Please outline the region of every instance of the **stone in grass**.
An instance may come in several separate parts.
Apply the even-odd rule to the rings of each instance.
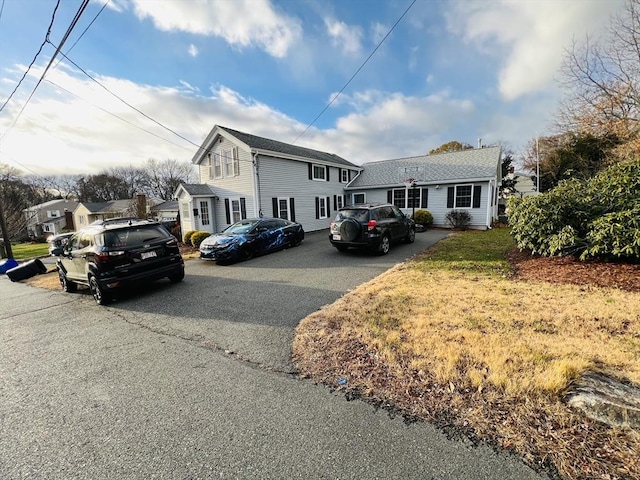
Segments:
[[[623,383],[601,373],[589,372],[578,379],[569,386],[565,399],[570,406],[582,410],[587,416],[612,426],[640,429],[640,387]]]

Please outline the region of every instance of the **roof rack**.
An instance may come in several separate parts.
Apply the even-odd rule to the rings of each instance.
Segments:
[[[100,225],[104,226],[107,225],[126,223],[126,224],[131,225],[135,222],[152,222],[149,220],[137,217],[115,217],[101,220],[97,220],[91,223],[91,225],[99,226]]]

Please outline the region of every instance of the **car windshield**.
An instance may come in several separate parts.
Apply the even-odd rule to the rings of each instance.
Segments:
[[[125,229],[108,231],[99,236],[102,244],[107,247],[125,247],[141,245],[147,243],[167,239],[168,234],[165,228],[159,225],[147,225],[149,226],[131,227]]]
[[[238,222],[225,229],[223,233],[228,234],[243,234],[247,233],[253,229],[259,221],[251,220],[246,220],[244,221]]]
[[[368,219],[368,214],[369,210],[365,209],[351,209],[347,210],[342,210],[338,212],[336,216],[335,221],[342,221],[348,218],[351,218],[359,222],[366,222]]]

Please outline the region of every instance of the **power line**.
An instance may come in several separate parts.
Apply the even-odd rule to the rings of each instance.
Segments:
[[[305,129],[302,133],[295,138],[292,144],[294,144],[305,134],[336,100],[349,85],[368,62],[401,21],[416,2],[418,0],[413,0],[412,2],[374,49],[368,57],[364,61],[348,81],[336,95],[331,100],[314,119]]]
[[[0,108],[0,112],[2,111],[11,99],[16,92],[31,69],[42,50],[44,46],[48,41],[55,18],[56,13],[60,3],[60,0],[58,0],[53,12],[51,20],[45,38],[40,46],[33,59],[16,86],[2,106]],[[4,8],[4,0],[3,0],[2,9]],[[2,11],[0,10],[0,16]]]

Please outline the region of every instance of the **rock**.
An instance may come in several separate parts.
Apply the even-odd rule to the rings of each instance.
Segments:
[[[570,406],[582,410],[587,416],[612,426],[625,427],[640,430],[640,386],[626,384],[600,373],[588,372],[571,384],[565,396],[565,400]]]

